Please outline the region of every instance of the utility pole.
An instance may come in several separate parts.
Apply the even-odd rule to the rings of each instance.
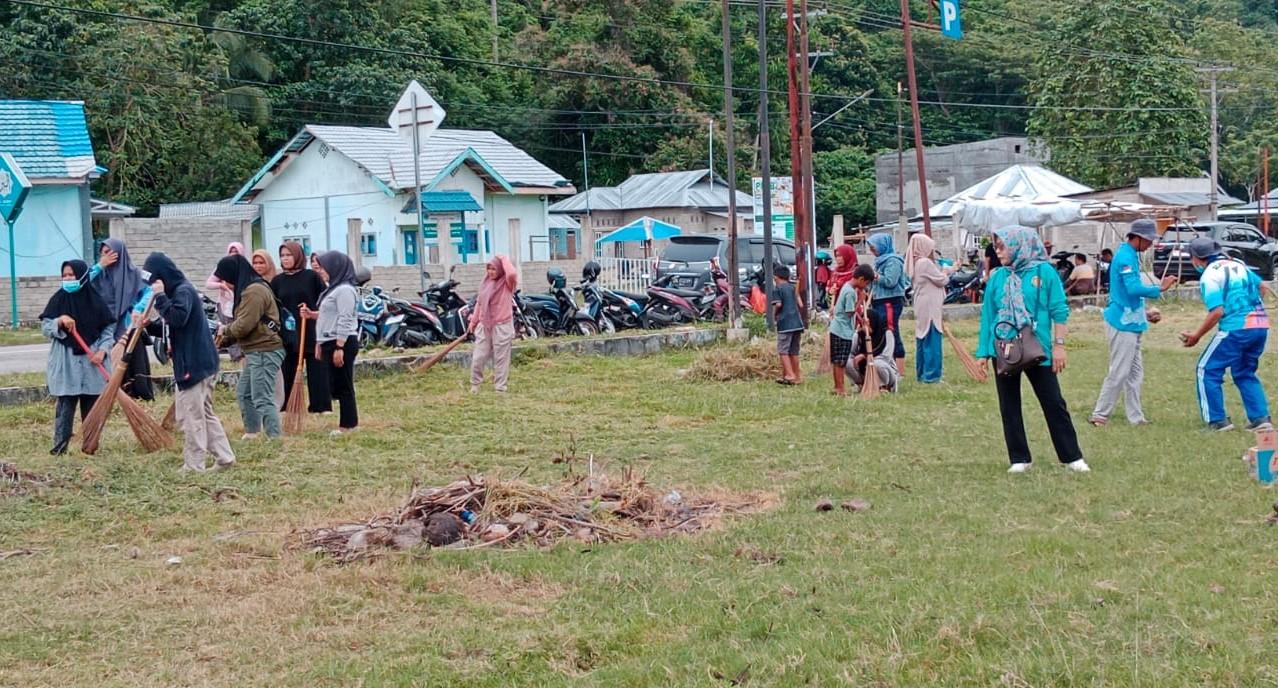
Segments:
[[[805,220],[802,226],[802,243],[798,245],[797,271],[801,277],[800,294],[804,296],[805,307],[803,311],[805,324],[809,323],[808,317],[815,304],[814,274],[812,270],[816,241],[816,220],[815,189],[813,169],[813,129],[810,99],[810,66],[808,0],[800,0],[800,51],[802,59],[800,63],[800,131],[801,173],[803,180]]]
[[[764,263],[765,289],[770,296],[773,282],[773,260],[771,198],[770,146],[767,51],[766,0],[758,0],[758,39],[759,61],[759,140],[762,212],[764,228]],[[773,330],[775,325],[772,309],[767,308],[765,314],[768,329]]]
[[[1262,162],[1261,195],[1260,201],[1262,230],[1266,237],[1270,236],[1269,199],[1269,150],[1267,146],[1262,149]]]
[[[897,145],[898,181],[898,220],[902,220],[905,216],[904,207],[904,188],[903,165],[903,139],[904,133],[901,103],[902,89],[902,84],[898,80],[898,87],[896,104],[897,124]]]
[[[708,168],[710,172],[710,190],[714,191],[714,119],[710,117],[708,125],[709,143]]]
[[[1219,134],[1218,127],[1218,75],[1223,72],[1233,71],[1230,67],[1213,66],[1198,69],[1199,72],[1208,74],[1210,81],[1210,147],[1210,200],[1209,205],[1212,222],[1218,219],[1218,198],[1217,194],[1219,174],[1218,161]]]
[[[580,133],[582,146],[583,168],[583,179],[585,190],[587,223],[593,235],[594,228],[591,213],[587,150],[586,145],[586,135],[584,131]],[[596,251],[601,253],[602,249],[600,248]]]
[[[903,37],[906,56],[907,76],[913,120],[913,127],[919,188],[924,228],[924,232],[928,237],[932,236],[928,197],[927,192],[924,153],[918,98],[918,93],[912,37],[909,0],[900,0]]]
[[[413,132],[412,143],[413,148],[414,190],[414,199],[417,212],[417,228],[415,245],[421,288],[424,292],[428,287],[427,280],[425,248],[425,242],[424,205],[422,195],[420,153],[420,128],[418,96],[415,90],[411,99]],[[442,253],[445,241],[449,240],[450,230],[446,229],[437,229],[437,241]],[[326,198],[326,215],[327,213],[327,196]],[[326,229],[328,224],[326,217]]]
[[[491,8],[492,32],[492,58],[494,62],[499,61],[498,41],[499,27],[497,0],[491,0],[490,6]]]
[[[737,247],[738,236],[736,194],[735,128],[734,119],[733,76],[731,47],[730,0],[722,0],[722,18],[721,22],[723,51],[724,109],[726,133],[729,233],[728,243],[730,284],[735,288],[740,282],[740,268]],[[740,300],[734,293],[729,299],[730,322],[734,328],[739,328],[741,324]]]
[[[806,205],[807,195],[804,189],[802,133],[802,111],[799,95],[800,84],[797,27],[798,18],[795,11],[795,0],[786,0],[787,89],[790,143],[790,164],[793,198],[793,238],[796,248],[796,277],[800,299],[804,296],[806,282],[802,274],[802,258],[803,229],[806,225]]]

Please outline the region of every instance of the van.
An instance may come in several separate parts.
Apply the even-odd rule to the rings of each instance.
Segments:
[[[682,289],[699,290],[710,283],[710,259],[717,256],[722,269],[729,270],[728,237],[716,235],[688,235],[671,237],[668,244],[659,257],[655,269],[654,280],[669,278],[669,286]],[[763,236],[738,236],[737,245],[739,272],[736,280],[739,285],[756,269],[763,264],[764,248]],[[786,265],[795,274],[796,250],[792,241],[775,237],[772,242],[774,263]]]

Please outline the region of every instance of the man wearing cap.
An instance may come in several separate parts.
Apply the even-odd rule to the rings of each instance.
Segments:
[[[1200,287],[1203,303],[1209,313],[1196,331],[1184,331],[1179,335],[1186,348],[1193,347],[1214,328],[1220,327],[1199,358],[1196,377],[1198,402],[1203,419],[1209,430],[1226,431],[1234,427],[1226,415],[1223,391],[1224,374],[1228,368],[1241,395],[1248,421],[1247,430],[1255,430],[1272,427],[1267,400],[1257,370],[1267,339],[1269,320],[1261,298],[1261,280],[1241,262],[1225,256],[1219,243],[1209,237],[1197,237],[1187,247],[1194,266],[1201,274]]]
[[[1120,246],[1109,269],[1110,297],[1104,313],[1109,351],[1109,365],[1096,405],[1088,421],[1096,427],[1105,426],[1121,395],[1125,396],[1125,409],[1128,422],[1134,425],[1147,424],[1141,401],[1141,389],[1143,382],[1142,336],[1150,324],[1144,300],[1157,298],[1177,281],[1175,276],[1164,276],[1161,285],[1147,285],[1141,280],[1140,254],[1150,248],[1157,239],[1157,227],[1152,220],[1141,219],[1132,223],[1125,243]]]

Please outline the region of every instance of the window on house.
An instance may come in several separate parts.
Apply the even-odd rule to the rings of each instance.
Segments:
[[[377,235],[374,233],[362,233],[360,239],[360,248],[362,256],[377,256]]]
[[[310,236],[287,236],[283,238],[283,243],[294,242],[301,244],[304,254],[308,256],[312,253]]]

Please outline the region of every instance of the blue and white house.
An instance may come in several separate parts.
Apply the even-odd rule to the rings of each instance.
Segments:
[[[550,222],[547,208],[552,198],[576,193],[569,181],[492,131],[440,129],[445,112],[415,80],[408,86],[384,128],[318,125],[307,125],[242,187],[231,202],[259,206],[263,243],[269,248],[295,239],[311,250],[346,250],[357,245],[362,263],[375,266],[411,265],[484,261],[498,252],[522,260],[549,260]],[[358,222],[358,243],[347,231]],[[422,204],[422,227],[418,228],[418,202]],[[420,199],[413,193],[420,180]],[[414,165],[414,145],[419,153]]]
[[[97,165],[89,136],[83,102],[0,100],[0,151],[10,153],[33,185],[15,225],[16,269],[19,278],[59,275],[62,261],[93,255],[90,185],[104,170]],[[8,255],[0,261],[0,278],[10,278]],[[0,242],[0,252],[7,252],[7,242]]]

